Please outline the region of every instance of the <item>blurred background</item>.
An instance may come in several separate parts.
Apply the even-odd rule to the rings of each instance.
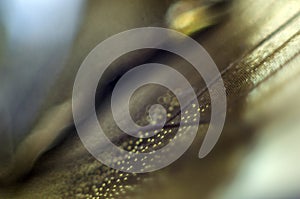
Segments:
[[[300,93],[300,0],[294,0],[159,0],[124,0],[120,1],[98,0],[26,0],[1,0],[0,5],[0,198],[145,198],[180,199],[184,198],[235,199],[283,199],[300,197],[300,147],[298,143],[300,139]],[[156,26],[174,29],[190,36],[200,43],[209,53],[221,72],[227,92],[228,106],[226,123],[221,137],[214,150],[205,159],[198,159],[197,155],[208,125],[210,113],[209,98],[206,91],[200,92],[205,86],[201,78],[195,75],[188,63],[177,57],[161,51],[145,50],[130,53],[118,59],[107,73],[107,78],[102,80],[96,104],[100,122],[105,123],[108,134],[121,146],[130,150],[140,147],[155,148],[155,144],[165,143],[177,133],[175,126],[178,107],[173,95],[166,90],[154,87],[146,87],[133,96],[132,103],[133,118],[141,122],[146,115],[148,105],[158,102],[165,106],[175,118],[167,132],[153,139],[150,144],[146,139],[138,143],[130,138],[120,136],[120,130],[113,124],[109,108],[109,95],[119,77],[131,68],[142,63],[155,62],[167,64],[179,70],[188,79],[198,94],[201,116],[198,135],[190,149],[178,160],[162,170],[145,174],[136,174],[124,173],[107,167],[94,159],[85,149],[77,136],[72,117],[71,100],[73,85],[76,73],[84,59],[93,48],[102,41],[115,34],[129,29],[146,26]]]

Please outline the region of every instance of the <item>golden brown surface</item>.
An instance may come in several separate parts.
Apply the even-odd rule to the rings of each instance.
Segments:
[[[300,53],[300,2],[296,0],[253,1],[249,0],[234,1],[229,15],[222,23],[194,36],[206,49],[214,59],[222,74],[227,91],[228,99],[228,116],[225,128],[219,142],[211,154],[204,159],[198,159],[197,154],[207,124],[200,125],[198,136],[190,149],[179,160],[162,170],[152,173],[135,175],[118,172],[103,165],[95,160],[83,147],[73,128],[69,129],[70,135],[62,144],[43,155],[35,165],[31,173],[21,182],[10,187],[6,187],[1,190],[3,198],[150,198],[170,198],[174,199],[191,198],[212,198],[218,189],[228,183],[234,175],[243,156],[249,152],[262,123],[273,118],[280,110],[271,109],[273,112],[263,110],[263,103],[275,101],[274,106],[281,100],[285,101],[280,94],[288,84],[299,88],[299,62],[292,62]],[[87,15],[84,22],[68,63],[45,107],[50,107],[55,103],[60,103],[69,98],[76,70],[85,56],[96,44],[112,34],[130,28],[154,24],[162,19],[169,1],[159,2],[155,1],[131,4],[124,3],[125,7],[116,5],[110,1],[91,1],[86,11]],[[124,147],[145,146],[153,147],[152,140],[141,143],[131,142],[125,139],[120,141]],[[199,93],[199,102],[204,105],[204,110],[200,110],[205,118],[209,111],[209,106],[205,106],[207,101],[207,93]],[[187,70],[185,75],[189,76],[193,86],[201,89],[205,86],[193,75],[193,71]],[[172,135],[174,128],[166,133],[162,132],[159,137],[154,140],[156,144],[167,141],[162,136]],[[121,9],[137,11],[131,15],[121,14],[118,19],[113,13]],[[177,60],[156,57],[164,62],[178,64]],[[112,7],[113,11],[101,12],[105,7]],[[102,23],[101,18],[113,21],[111,23]],[[141,14],[146,15],[143,19],[135,17]],[[101,107],[100,112],[106,113],[106,109]],[[166,105],[170,105],[171,100],[165,100]],[[171,97],[164,93],[162,98]],[[278,100],[273,99],[273,95],[277,96]],[[117,132],[108,132],[113,135]],[[59,87],[64,84],[64,88]]]

